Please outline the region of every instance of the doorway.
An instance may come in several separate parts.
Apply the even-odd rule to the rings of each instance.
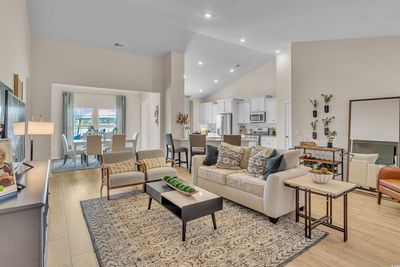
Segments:
[[[291,148],[292,146],[292,124],[291,107],[291,103],[289,102],[284,104],[284,111],[285,125],[284,130],[285,128],[285,150],[287,150]]]

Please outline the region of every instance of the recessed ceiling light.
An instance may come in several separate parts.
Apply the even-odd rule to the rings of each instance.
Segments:
[[[119,43],[115,42],[114,45],[116,47],[121,47],[121,48],[125,46],[121,43]]]
[[[183,79],[186,79],[186,75],[183,75]]]
[[[275,53],[278,54],[282,51],[279,50],[276,50]]]
[[[234,69],[230,69],[230,73],[234,73],[236,71]]]
[[[218,83],[219,81],[220,80],[216,79],[215,78],[214,83]]]
[[[208,19],[212,18],[212,14],[207,12],[204,14],[204,17]]]
[[[202,66],[203,64],[202,60],[201,62],[200,60],[198,63],[199,66]]]
[[[204,90],[200,89],[199,92],[202,93],[203,91]]]
[[[244,43],[246,41],[245,38],[241,38],[240,41],[242,43]]]

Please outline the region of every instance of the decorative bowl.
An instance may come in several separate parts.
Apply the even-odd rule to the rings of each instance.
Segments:
[[[196,194],[198,192],[195,188],[190,185],[186,183],[181,179],[180,179],[177,177],[170,177],[179,182],[182,184],[183,184],[194,189],[196,191],[189,192],[182,190],[169,182],[169,181],[166,180],[167,177],[165,177],[161,180],[164,182],[171,188],[185,195],[190,196]]]
[[[308,172],[308,176],[310,176],[313,182],[319,184],[327,184],[332,178],[333,180],[333,174],[334,173],[330,172],[324,174],[313,170]]]

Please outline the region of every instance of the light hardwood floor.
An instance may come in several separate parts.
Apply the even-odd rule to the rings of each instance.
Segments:
[[[349,240],[345,243],[341,240],[343,234],[320,225],[320,229],[327,231],[329,235],[323,240],[288,264],[288,266],[390,266],[400,264],[400,203],[384,200],[381,206],[376,205],[376,198],[358,193],[351,193],[349,197]],[[99,197],[100,177],[100,170],[88,170],[65,173],[56,173],[50,179],[50,197],[49,202],[50,206],[47,267],[62,266],[83,266],[87,267],[98,266],[89,235],[81,210],[80,201],[87,199]],[[323,214],[325,206],[325,202],[323,198],[316,196],[313,200],[313,210],[317,216]],[[341,225],[342,217],[342,199],[334,200],[334,221]],[[179,175],[190,181],[190,176],[186,169],[179,167]],[[114,190],[113,193],[119,193],[132,190],[132,187],[119,190]]]

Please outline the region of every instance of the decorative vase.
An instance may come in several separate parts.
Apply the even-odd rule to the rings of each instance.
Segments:
[[[314,118],[316,118],[318,114],[317,115],[317,110],[313,110],[313,114],[312,112]]]
[[[327,145],[328,148],[332,148],[333,147],[333,143],[332,142],[328,142]]]
[[[329,105],[325,105],[324,108],[325,113],[329,113]]]
[[[329,129],[330,128],[326,127],[325,126],[324,131],[325,136],[327,136],[329,133]]]
[[[313,131],[312,133],[312,137],[313,139],[317,139],[317,132]]]

